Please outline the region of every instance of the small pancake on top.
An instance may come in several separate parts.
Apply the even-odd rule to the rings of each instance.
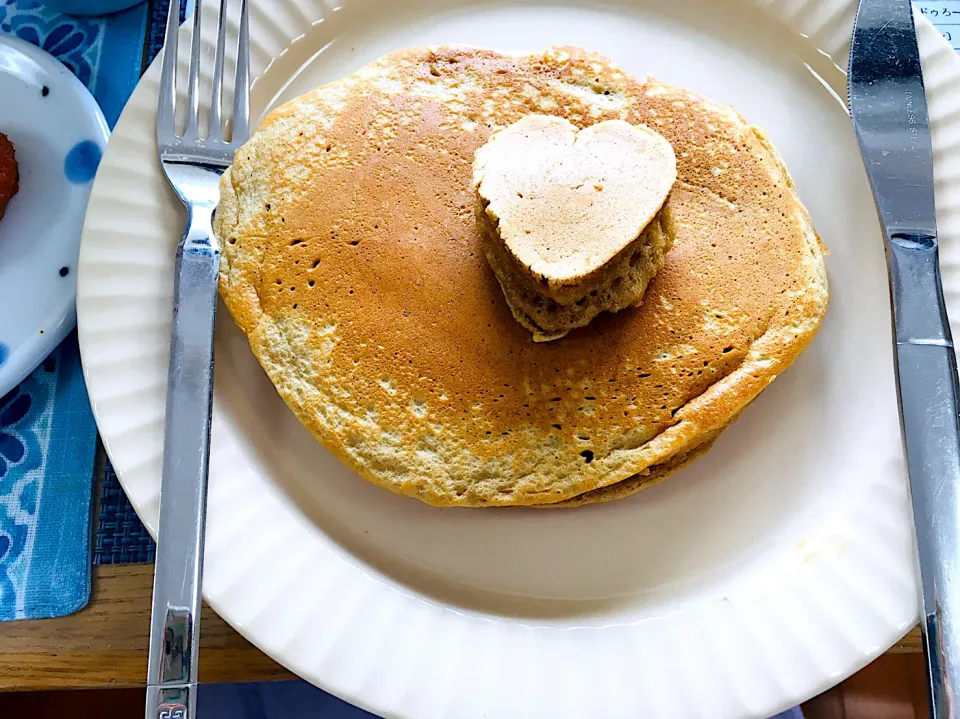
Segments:
[[[663,137],[643,126],[635,126],[621,120],[605,120],[581,130],[564,118],[533,114],[493,134],[487,144],[477,150],[473,166],[473,181],[480,200],[478,218],[485,241],[484,250],[516,319],[539,341],[556,339],[588,323],[602,310],[615,312],[640,303],[650,280],[663,264],[673,240],[669,211],[658,217],[677,177],[676,160],[672,147]]]

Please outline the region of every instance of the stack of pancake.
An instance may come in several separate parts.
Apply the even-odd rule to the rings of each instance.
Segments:
[[[667,475],[706,450],[727,425],[801,353],[819,328],[828,300],[822,248],[784,165],[768,140],[730,108],[651,79],[638,81],[598,55],[565,46],[523,56],[461,47],[409,49],[385,57],[357,73],[293,100],[270,114],[224,175],[216,231],[224,246],[221,294],[266,372],[291,409],[315,436],[366,479],[388,489],[438,506],[569,506],[624,497]],[[476,222],[473,167],[476,151],[497,131],[533,114],[561,117],[581,129],[612,119],[647,126],[666,139],[675,153],[677,178],[659,215],[668,217],[673,247],[647,287],[641,307],[600,315],[557,342],[536,343],[518,323],[485,256],[483,225]]]
[[[663,265],[674,234],[669,212],[660,212],[677,177],[675,155],[669,143],[654,131],[619,120],[605,120],[581,130],[562,117],[531,114],[497,132],[477,151],[474,162],[474,184],[480,201],[478,219],[484,239],[484,250],[517,322],[531,331],[535,342],[561,338],[574,328],[585,326],[602,311],[617,311],[640,303],[650,280]]]

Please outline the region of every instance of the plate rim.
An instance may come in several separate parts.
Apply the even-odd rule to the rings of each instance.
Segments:
[[[390,716],[416,716],[398,710],[399,700],[385,704],[382,695],[377,699],[370,699],[369,689],[358,689],[339,672],[327,668],[322,678],[317,672],[303,671],[303,658],[285,653],[283,644],[277,645],[264,630],[271,625],[261,614],[250,616],[223,589],[224,580],[208,567],[204,576],[206,599],[215,610],[242,635],[278,662],[329,692],[369,711]],[[780,699],[773,701],[767,700],[762,706],[741,704],[739,709],[754,717],[783,710],[832,685],[861,668],[882,653],[909,630],[916,621],[919,611],[915,600],[911,617],[888,622],[886,634],[867,651],[854,650],[855,658],[845,662],[842,670],[829,672],[822,671],[818,682],[805,684],[799,692],[780,681],[776,687]],[[796,17],[808,18],[828,15],[831,23],[837,23],[852,28],[854,8],[842,0],[805,0],[805,5],[814,7],[815,12],[799,12],[794,15],[796,3],[789,0],[749,0],[788,24]],[[127,475],[128,466],[116,466],[117,473],[135,508],[150,532],[155,536],[153,497],[142,492],[140,482]],[[925,56],[944,55],[944,47],[956,62],[960,75],[960,63],[947,43],[925,18],[918,19],[918,33],[921,37],[921,51]],[[84,248],[91,245],[84,241],[81,246],[79,281],[80,340],[84,371],[90,388],[98,384],[88,375],[87,357],[92,341],[85,332]],[[794,29],[813,38],[821,38],[820,45],[839,61],[846,51],[849,38],[830,29],[813,32],[794,23]],[[377,584],[376,579],[332,554],[328,559],[333,577],[340,578],[349,572],[358,583]],[[411,616],[422,615],[424,602],[393,587],[387,587],[393,593],[394,615],[401,612],[398,608],[403,601]],[[141,80],[124,113],[128,113],[138,93],[155,86],[160,61],[156,60]],[[215,447],[211,457],[211,474],[216,462],[220,467],[230,462],[229,451],[218,452]],[[113,431],[103,432],[104,445],[110,457],[114,457]],[[453,716],[448,706],[442,707],[435,704],[423,714]],[[829,566],[818,574],[817,581],[823,581],[824,576],[836,579],[836,566]],[[91,389],[91,399],[99,426],[102,420],[95,389]],[[370,591],[382,592],[382,583],[378,590],[367,586],[356,596],[368,597]],[[803,600],[813,602],[808,588],[799,587]],[[282,546],[288,538],[282,535],[273,538],[275,546]],[[299,7],[308,0],[286,0]],[[445,621],[438,614],[431,619],[441,624]],[[911,569],[912,593],[917,592]],[[694,617],[695,623],[705,621],[704,616]],[[190,36],[186,26],[180,30],[184,36]],[[295,516],[287,519],[293,525],[297,524]],[[123,125],[125,116],[121,116],[117,129]],[[525,627],[525,631],[536,631],[535,627]],[[329,667],[329,655],[324,666]],[[108,164],[105,154],[104,167]],[[730,613],[722,609],[718,613]],[[839,617],[831,616],[831,622]]]

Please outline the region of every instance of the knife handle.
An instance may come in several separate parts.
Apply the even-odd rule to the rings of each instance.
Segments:
[[[921,625],[928,668],[931,714],[936,719],[958,717],[957,697],[960,689],[960,539],[958,515],[960,488],[960,422],[957,365],[941,287],[936,237],[928,234],[897,233],[889,238],[888,247],[896,343],[896,363],[898,396],[915,523],[921,585]]]
[[[190,219],[177,252],[159,515],[159,523],[148,662],[146,719],[195,719],[201,586],[213,389],[213,348],[220,252],[211,227],[212,206],[190,206]]]

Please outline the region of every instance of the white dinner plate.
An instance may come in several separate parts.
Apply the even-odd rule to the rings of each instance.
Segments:
[[[209,603],[234,627],[276,660],[311,682],[377,714],[413,719],[452,718],[762,717],[801,701],[848,675],[894,644],[918,619],[913,547],[895,397],[886,270],[875,209],[842,97],[847,50],[855,3],[838,0],[734,0],[503,2],[496,0],[347,0],[336,10],[315,0],[250,3],[254,115],[403,46],[454,42],[524,51],[567,42],[602,52],[633,74],[652,74],[733,105],[770,135],[784,156],[830,254],[831,307],[819,336],[799,360],[746,411],[706,456],[669,480],[626,501],[565,511],[435,509],[367,484],[316,443],[280,400],[226,311],[219,318],[204,592]],[[78,305],[83,365],[101,434],[123,485],[150,532],[156,533],[174,253],[185,217],[158,170],[153,133],[159,69],[156,63],[144,77],[115,129],[93,191],[82,243]],[[960,316],[960,68],[947,43],[925,21],[920,28],[937,157],[937,193],[947,296]],[[216,27],[208,22],[202,42],[212,56]]]
[[[68,69],[50,55],[27,42],[7,36],[0,36],[0,131],[8,136],[14,145],[20,173],[20,190],[11,200],[0,223],[0,339],[0,397],[14,387],[46,357],[74,326],[78,252],[85,211],[95,173],[109,134],[104,118],[92,95]]]

